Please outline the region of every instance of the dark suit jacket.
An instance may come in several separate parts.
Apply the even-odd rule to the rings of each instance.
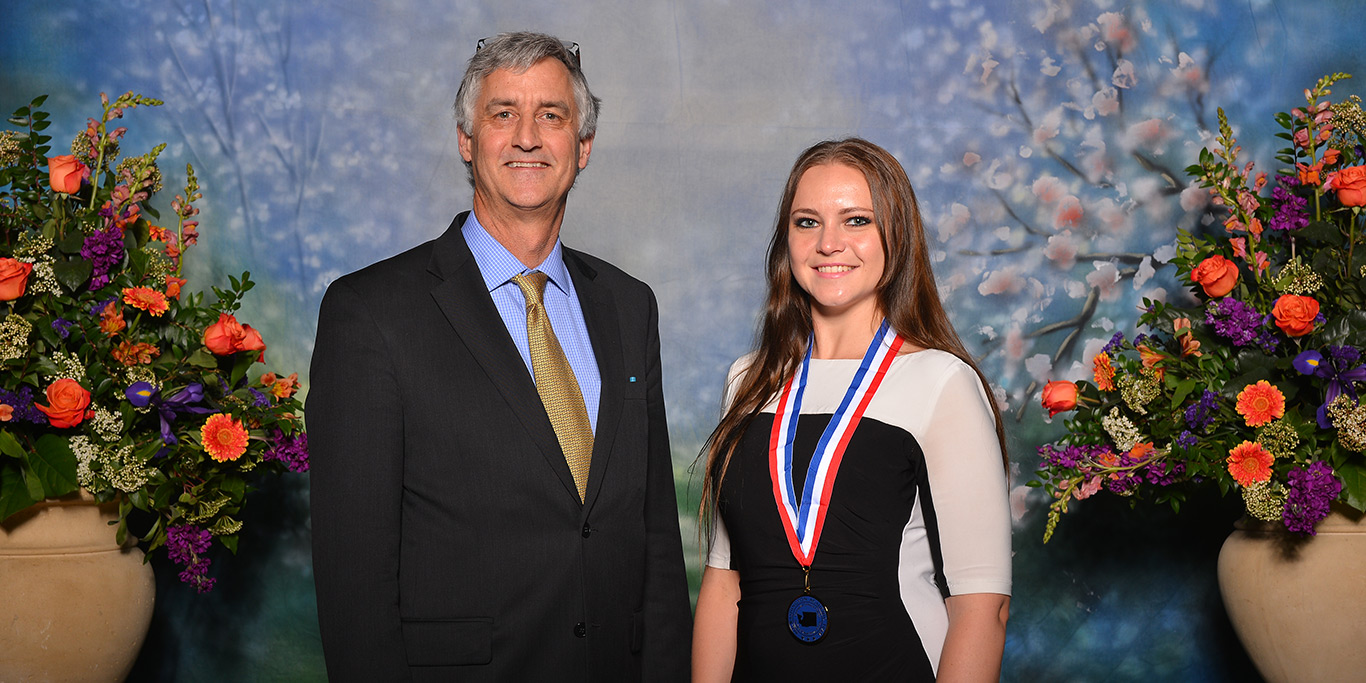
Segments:
[[[330,679],[363,681],[420,680],[578,681],[685,680],[688,674],[690,619],[662,390],[656,303],[650,288],[601,260],[565,248],[563,253],[581,302],[603,383],[585,503],[581,503],[547,414],[460,232],[462,213],[441,237],[333,282],[322,301],[307,408],[312,464],[311,491],[314,566],[321,635]]]

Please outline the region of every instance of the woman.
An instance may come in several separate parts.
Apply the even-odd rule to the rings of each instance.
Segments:
[[[769,289],[758,349],[733,365],[727,384],[727,410],[708,442],[702,508],[710,545],[696,612],[693,652],[694,680],[848,680],[995,681],[999,678],[1010,592],[1010,523],[1001,419],[981,378],[939,303],[915,196],[903,168],[888,152],[860,138],[818,143],[799,157],[786,184],[768,257]]]

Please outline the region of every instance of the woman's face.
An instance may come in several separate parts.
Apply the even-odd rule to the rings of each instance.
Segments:
[[[805,171],[798,182],[788,220],[788,246],[792,272],[799,286],[811,296],[813,316],[846,318],[860,324],[878,315],[877,288],[885,267],[885,257],[880,236],[881,228],[876,224],[870,188],[862,172],[848,165],[832,163],[812,167]]]

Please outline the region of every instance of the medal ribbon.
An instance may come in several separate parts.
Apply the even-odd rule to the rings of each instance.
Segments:
[[[803,567],[809,567],[819,541],[834,482],[848,442],[903,342],[884,320],[864,356],[844,397],[819,440],[807,471],[801,501],[797,502],[792,482],[793,446],[811,358],[811,340],[795,376],[786,383],[777,406],[769,446],[770,473],[775,498],[789,546],[794,556]]]

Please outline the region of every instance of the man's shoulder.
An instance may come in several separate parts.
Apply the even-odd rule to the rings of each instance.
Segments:
[[[573,269],[576,265],[582,274],[590,278],[595,282],[611,289],[615,292],[624,292],[633,293],[643,296],[653,296],[652,290],[647,284],[607,261],[582,251],[564,247],[564,253],[567,264]]]
[[[461,214],[443,234],[406,250],[373,263],[336,279],[330,284],[328,289],[347,288],[363,293],[374,292],[389,296],[395,291],[411,288],[429,289],[432,284],[432,272],[433,256],[441,242],[460,237],[459,230],[465,214]]]

